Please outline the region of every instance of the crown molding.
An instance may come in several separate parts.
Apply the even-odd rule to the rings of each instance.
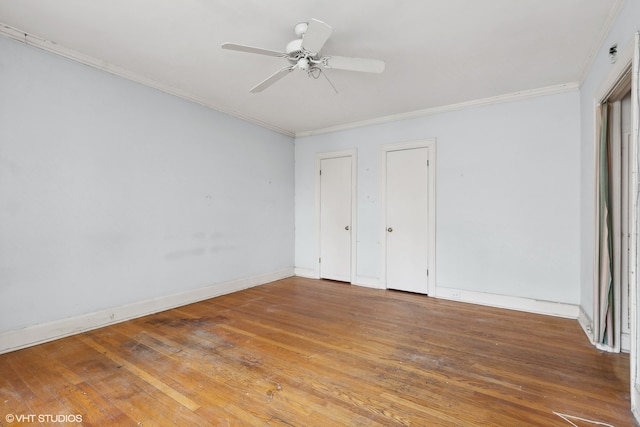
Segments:
[[[624,0],[618,0],[615,6],[611,11],[600,31],[598,39],[592,48],[581,69],[578,82],[580,86],[581,86],[593,64],[598,53],[602,47],[612,28],[620,12],[624,3]]]
[[[0,35],[16,40],[23,43],[64,57],[83,64],[121,77],[161,91],[168,94],[190,101],[214,110],[240,119],[270,130],[283,134],[290,137],[295,137],[294,132],[237,112],[211,103],[201,98],[192,95],[182,90],[156,81],[113,64],[76,51],[65,47],[54,42],[28,33],[0,22]]]
[[[10,38],[31,46],[62,56],[66,58],[161,91],[168,94],[184,99],[290,137],[296,138],[329,133],[404,120],[483,106],[572,91],[579,89],[579,82],[569,83],[522,91],[491,97],[454,104],[419,110],[324,128],[313,130],[298,132],[282,128],[230,109],[209,102],[177,88],[156,81],[107,62],[65,47],[54,42],[28,33],[0,22],[0,35]],[[619,7],[610,19],[612,23],[619,10]]]
[[[431,108],[418,110],[394,115],[385,116],[373,119],[350,123],[314,130],[294,133],[296,138],[342,131],[357,128],[387,123],[432,115],[462,110],[475,107],[491,105],[537,97],[552,95],[579,90],[579,84],[575,82],[516,92],[492,97],[491,97]]]

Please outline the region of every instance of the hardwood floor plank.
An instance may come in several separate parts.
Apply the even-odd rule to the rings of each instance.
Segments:
[[[112,375],[101,382],[91,385],[95,390],[102,395],[109,405],[116,407],[130,418],[133,422],[122,425],[205,425],[212,420],[202,417],[175,401],[172,397],[165,394],[147,382],[139,379],[133,375],[121,375]]]
[[[370,289],[330,281],[290,278],[0,356],[0,426],[4,415],[25,413],[82,412],[85,425],[303,425],[388,426],[392,425],[495,426],[528,426],[569,425],[557,412],[618,426],[635,426],[629,407],[629,355],[601,353],[590,345],[576,321],[442,300],[402,292]]]
[[[41,415],[45,416],[57,414],[75,414],[74,408],[65,406],[54,392],[49,385],[50,378],[47,372],[41,372],[36,365],[35,369],[29,364],[30,358],[26,357],[18,359],[15,354],[10,354],[7,361],[8,367],[15,371],[15,376],[10,377],[10,381],[14,387],[21,395],[26,397],[23,401],[28,409],[26,413],[20,415]],[[37,425],[41,424],[36,416],[34,423]],[[6,415],[3,413],[2,420],[6,420]],[[24,362],[30,369],[24,369]]]
[[[191,363],[191,367],[195,369],[204,369],[215,367],[215,377],[222,381],[224,385],[234,389],[241,387],[249,393],[258,395],[260,399],[266,399],[274,405],[284,400],[287,406],[295,406],[297,415],[307,417],[311,416],[319,422],[325,409],[326,403],[321,400],[310,400],[308,396],[299,397],[301,389],[298,384],[290,388],[286,377],[279,373],[291,369],[291,354],[280,354],[289,364],[276,368],[278,361],[269,357],[274,353],[275,347],[256,349],[255,334],[245,335],[223,330],[219,325],[204,326],[206,322],[202,322],[197,344],[185,341],[175,342],[168,336],[158,337],[151,342],[161,341],[173,348],[183,348],[178,356]],[[350,420],[354,414],[345,412],[345,420]],[[176,312],[184,319],[189,314]],[[206,364],[202,367],[198,366],[200,360]],[[203,348],[205,357],[195,357],[199,354],[203,354]],[[296,394],[289,394],[289,390],[295,390]],[[212,340],[208,345],[204,342],[208,339]],[[339,414],[334,410],[333,418]],[[243,372],[239,377],[238,373],[239,369]],[[331,423],[332,419],[327,419],[326,423]],[[276,394],[278,399],[272,402]],[[146,335],[154,332],[145,331]]]
[[[156,388],[182,405],[193,411],[197,410],[199,406],[197,403],[182,394],[162,381],[160,381],[154,376],[125,359],[120,357],[94,340],[93,340],[81,335],[81,340],[119,365],[130,371],[137,376]]]
[[[21,386],[15,387],[13,386],[20,381],[16,374],[6,361],[3,360],[4,363],[0,364],[0,425],[5,425],[6,415],[23,414],[31,414],[31,410],[26,401],[31,397],[32,399],[35,395],[29,396],[31,393]]]
[[[161,348],[181,348],[180,352],[174,351],[169,352],[173,357],[178,359],[182,370],[188,370],[185,374],[189,378],[170,378],[171,381],[202,385],[209,383],[208,389],[216,391],[208,395],[208,401],[203,403],[214,404],[226,407],[238,419],[250,417],[249,421],[254,424],[277,418],[277,414],[269,413],[254,414],[254,407],[260,407],[263,403],[263,399],[269,399],[270,394],[273,395],[276,385],[253,377],[247,368],[253,367],[255,361],[252,357],[240,358],[233,358],[227,352],[237,346],[225,338],[206,333],[204,322],[199,321],[199,330],[193,335],[172,335],[152,340],[143,338],[152,332],[147,332],[135,334],[135,347],[146,347],[141,343],[146,341],[153,346],[162,341]],[[183,317],[169,317],[168,323],[176,327],[182,324],[194,324]],[[213,337],[216,342],[211,345],[206,343],[206,337]],[[158,365],[158,359],[147,360],[151,365]],[[153,323],[164,323],[164,318],[156,318]],[[304,413],[304,406],[300,406],[297,413]],[[154,371],[154,375],[162,377],[161,373]],[[230,401],[237,402],[235,405],[229,404]],[[211,386],[211,378],[215,379]]]
[[[319,344],[313,340],[306,343],[300,342],[285,345],[290,348],[305,348],[313,353],[310,363],[321,366],[314,366],[312,371],[326,372],[330,378],[339,378],[343,380],[340,384],[334,384],[336,389],[329,389],[324,386],[323,393],[333,395],[346,400],[349,404],[353,403],[350,394],[340,391],[351,388],[359,381],[367,381],[375,378],[376,382],[368,387],[369,391],[376,393],[381,393],[390,388],[396,390],[404,388],[404,392],[411,393],[420,393],[424,398],[425,392],[416,388],[411,389],[407,384],[407,380],[416,381],[416,377],[421,371],[394,359],[376,359],[375,363],[371,364],[370,353],[355,351],[351,348],[343,349],[337,346],[331,346],[331,351],[323,354],[322,350],[316,350],[311,347],[316,344],[327,347],[325,344]],[[442,395],[450,394],[455,385],[449,376],[441,377],[439,383],[435,383],[433,373],[429,373],[430,389],[429,397],[430,407],[439,406],[445,407],[450,406],[447,402],[439,402]],[[472,383],[465,383],[457,390],[453,391],[459,403],[463,399],[463,394],[471,388]],[[385,408],[390,405],[376,401],[370,405],[360,402],[359,407]],[[282,346],[274,338],[257,338],[272,344]],[[253,324],[248,327],[253,331],[259,330],[259,324]],[[342,366],[349,367],[345,370],[336,371],[333,366]],[[268,336],[268,331],[258,335],[261,337]],[[388,410],[386,417],[394,418]],[[477,395],[477,391],[469,399],[474,399]],[[407,408],[401,408],[399,412],[405,412]],[[483,386],[478,391],[486,391]],[[438,393],[438,384],[442,390]],[[402,401],[395,398],[396,403]],[[410,406],[415,408],[415,404]],[[506,395],[510,397],[510,393]]]
[[[498,381],[489,377],[484,372],[467,378],[462,378],[459,382],[460,388],[471,389],[480,392],[515,403],[522,401],[536,402],[536,396],[542,395],[548,384],[538,379],[537,372],[532,372],[537,388],[529,391],[524,391],[520,385],[522,376],[517,372],[523,365],[511,362],[511,357],[501,357],[496,361],[503,369],[507,363],[513,369],[508,382],[503,378]],[[439,374],[429,370],[432,366],[420,364],[416,365],[416,361],[428,361],[428,353],[434,352],[436,356],[433,360],[437,362],[444,359],[437,356],[448,350],[450,360],[463,360],[464,354],[454,354],[456,351],[445,348],[428,346],[422,349],[416,354],[416,348],[417,342],[410,342],[404,353],[391,356],[396,365],[401,364],[400,368],[413,371],[406,376],[419,376],[421,372],[428,372],[432,379]],[[345,350],[337,344],[322,342],[323,347],[338,351],[346,352],[353,356],[358,356],[366,359],[370,353],[371,349],[361,349],[349,348]],[[468,366],[453,365],[448,367],[449,374],[445,373],[441,380],[451,380],[453,374],[464,371]],[[308,337],[298,336],[302,340],[307,339],[307,343],[298,342],[293,344],[293,348],[305,348],[309,349],[311,344],[319,341],[310,340]],[[492,358],[483,361],[481,365],[493,364],[496,355],[492,355]],[[254,322],[247,329],[254,331],[262,325]],[[484,384],[488,381],[494,384],[494,388],[488,391]],[[250,307],[256,317],[259,310],[255,307]],[[264,331],[260,336],[269,336],[271,331]],[[378,351],[382,350],[379,339],[376,344]],[[335,353],[331,355],[334,359],[339,358],[339,354]],[[490,346],[495,348],[495,342],[491,340]],[[476,362],[481,356],[475,355]],[[362,361],[353,361],[353,365]],[[284,331],[283,333],[291,335],[291,333]],[[481,386],[473,386],[479,382]],[[561,392],[571,391],[560,389]],[[315,352],[322,353],[322,349]],[[277,327],[272,329],[277,331]]]

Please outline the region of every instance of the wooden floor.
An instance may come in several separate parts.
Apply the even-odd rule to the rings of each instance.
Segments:
[[[327,281],[292,278],[0,356],[0,425],[79,425],[72,423],[47,423],[43,415],[55,421],[78,421],[87,426],[197,426],[274,425],[297,426],[380,426],[404,425],[431,426],[571,426],[555,412],[617,426],[635,426],[629,410],[629,356],[608,354],[593,349],[576,321],[435,299],[407,293],[370,289]],[[15,421],[33,414],[32,423]],[[594,425],[573,418],[576,426]]]

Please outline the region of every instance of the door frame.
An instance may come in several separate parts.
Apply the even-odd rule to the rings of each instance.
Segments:
[[[329,152],[317,153],[315,161],[315,226],[314,224],[316,241],[315,266],[314,277],[320,280],[320,262],[321,244],[320,221],[321,197],[321,177],[320,173],[322,160],[343,157],[351,157],[351,223],[350,227],[351,235],[351,260],[350,283],[355,284],[357,275],[357,208],[357,149],[344,150]]]
[[[380,250],[379,260],[381,260],[380,264],[379,279],[383,288],[387,288],[386,279],[386,253],[387,249],[386,240],[386,224],[387,220],[386,213],[386,183],[387,179],[386,162],[387,153],[393,151],[423,148],[428,148],[428,219],[428,282],[427,295],[432,296],[436,296],[436,204],[436,138],[423,139],[405,142],[389,144],[381,146],[379,158],[380,170],[379,192],[380,234],[379,232]]]
[[[638,271],[640,264],[638,245],[639,241],[638,232],[640,228],[639,219],[639,190],[640,186],[639,143],[640,136],[639,129],[640,115],[638,98],[640,90],[638,86],[638,75],[640,68],[640,32],[636,32],[632,39],[618,57],[613,68],[601,84],[594,99],[594,172],[594,191],[598,180],[597,158],[599,137],[598,132],[598,117],[597,108],[600,103],[608,99],[611,94],[615,91],[629,69],[631,70],[632,133],[628,153],[631,160],[629,175],[629,186],[631,193],[628,209],[629,221],[629,259],[628,270],[630,291],[629,296],[629,309],[631,318],[630,337],[630,406],[636,420],[640,422],[640,312],[640,293],[638,289],[639,282]],[[597,239],[594,235],[594,267],[593,271],[594,305],[593,322],[597,314],[596,309],[595,293],[597,277],[596,257],[597,253]],[[594,204],[595,220],[593,225],[598,220],[597,201],[594,196]],[[592,334],[589,338],[595,343],[595,338]],[[609,351],[615,350],[611,348],[604,348]]]
[[[599,308],[598,303],[598,279],[599,249],[598,222],[600,217],[597,196],[598,192],[599,168],[598,164],[600,143],[600,113],[599,108],[605,101],[610,102],[612,122],[619,123],[621,111],[618,97],[624,94],[627,80],[632,78],[633,41],[619,54],[612,70],[601,84],[596,92],[593,103],[594,120],[593,125],[593,164],[594,170],[593,195],[593,210],[594,214],[593,231],[593,319],[589,319],[591,323],[588,328],[590,341],[600,350],[611,352],[621,352],[621,288],[619,277],[614,277],[613,290],[614,296],[613,301],[614,309],[617,314],[614,320],[615,340],[614,345],[605,345],[596,342],[596,333],[592,325],[596,322]],[[629,198],[626,215],[629,227],[629,236],[628,243],[629,247],[627,271],[628,280],[631,288],[629,293],[633,293],[637,267],[636,263],[637,243],[637,217],[636,213],[637,199],[632,192]],[[628,148],[627,154],[632,159],[628,176],[627,184],[629,189],[637,188],[638,179],[637,158],[637,144],[632,141]],[[620,192],[617,183],[613,183],[612,203],[616,205],[621,204]],[[619,144],[621,138],[620,129],[616,127],[610,131],[612,139]],[[621,153],[617,151],[621,146],[613,144],[612,155],[615,161],[620,160]],[[620,257],[620,253],[614,253],[613,257]],[[631,297],[628,302],[633,303]]]
[[[637,278],[638,266],[638,185],[640,181],[638,177],[638,156],[640,140],[640,40],[640,32],[635,32],[633,42],[632,67],[632,133],[629,151],[632,161],[631,180],[630,185],[634,190],[632,199],[630,203],[632,212],[630,229],[631,239],[629,243],[631,247],[630,278],[630,304],[631,326],[630,330],[631,340],[630,365],[631,387],[631,408],[636,420],[640,422],[640,413],[639,409],[640,403],[640,377],[639,368],[640,355],[639,351],[640,341],[640,329],[638,325],[639,309],[638,276]]]

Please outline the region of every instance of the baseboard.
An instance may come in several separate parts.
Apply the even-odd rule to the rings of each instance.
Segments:
[[[436,298],[440,298],[445,299],[494,307],[547,315],[575,319],[579,318],[579,306],[570,304],[519,297],[485,293],[481,292],[442,287],[437,287],[436,292]]]
[[[294,276],[294,268],[288,268],[273,272],[225,282],[176,294],[94,312],[78,316],[0,333],[0,354],[39,344],[83,332],[170,309],[275,281],[281,279]]]
[[[359,276],[357,276],[353,285],[372,288],[377,289],[384,289],[384,287],[380,282],[378,278]],[[301,277],[305,278],[318,279],[318,275],[314,269],[295,267],[295,276]]]
[[[618,352],[615,348],[607,345],[596,342],[593,330],[593,322],[589,315],[588,316],[583,307],[580,307],[578,321],[588,339],[589,339],[590,343],[600,350],[610,352]],[[626,333],[622,333],[620,339],[620,351],[622,352],[629,353],[631,344],[630,334]]]
[[[591,344],[595,345],[595,342],[593,332],[593,322],[589,315],[586,312],[583,307],[579,307],[579,312],[578,321],[584,332],[587,337],[591,343]]]
[[[354,285],[371,288],[378,289],[385,289],[385,286],[380,281],[377,277],[371,277],[357,276]]]
[[[315,279],[319,278],[315,270],[310,268],[307,268],[295,267],[294,272],[296,277],[297,276],[307,278]]]

